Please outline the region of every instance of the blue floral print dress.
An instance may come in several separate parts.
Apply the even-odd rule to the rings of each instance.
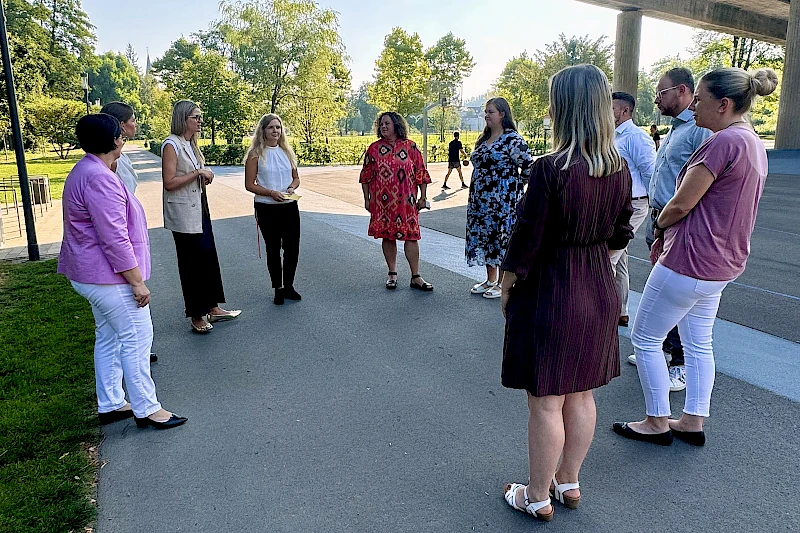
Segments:
[[[483,265],[500,266],[516,221],[516,207],[523,194],[523,187],[529,176],[533,161],[526,142],[516,131],[508,129],[494,142],[490,144],[483,142],[474,149],[471,155],[471,160],[474,167],[470,184],[466,228],[466,259],[469,266]]]

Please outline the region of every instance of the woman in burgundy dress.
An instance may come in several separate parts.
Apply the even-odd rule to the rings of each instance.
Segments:
[[[382,248],[389,272],[385,287],[394,290],[397,286],[396,258],[397,252],[397,240],[405,241],[404,250],[412,273],[410,287],[424,291],[433,291],[433,285],[425,281],[419,274],[419,242],[420,237],[419,210],[426,206],[426,189],[431,180],[421,153],[414,142],[407,138],[408,127],[403,117],[394,112],[383,112],[377,119],[375,125],[379,140],[371,144],[367,150],[360,178],[366,208],[371,214],[368,235],[382,239]]]
[[[603,386],[621,372],[617,329],[619,302],[608,252],[625,248],[632,236],[631,175],[614,146],[615,131],[610,87],[604,74],[595,66],[579,65],[563,69],[550,80],[550,114],[553,120],[554,152],[534,162],[527,192],[519,204],[517,221],[503,262],[502,303],[506,324],[502,371],[503,386],[527,390],[529,417],[528,433],[530,484],[507,484],[504,497],[512,507],[542,520],[551,520],[554,512],[549,495],[574,510],[580,501],[578,475],[593,438],[596,414],[592,389]]]

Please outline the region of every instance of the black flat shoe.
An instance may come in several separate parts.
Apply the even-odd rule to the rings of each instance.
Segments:
[[[284,290],[282,289],[277,289],[275,290],[274,303],[276,305],[283,305],[284,303]]]
[[[627,423],[613,423],[613,431],[619,435],[627,439],[651,443],[663,446],[668,446],[672,444],[673,440],[673,435],[671,431],[655,434],[646,434],[637,432],[630,428]]]
[[[154,363],[158,361],[158,357],[155,353],[151,352],[149,356],[150,362],[150,363]]]
[[[410,287],[419,290],[427,292],[433,291],[434,289],[433,285],[427,282],[419,283],[415,283],[414,280],[422,276],[418,274],[416,275],[412,275],[410,285]]]
[[[284,288],[283,291],[283,296],[287,299],[295,301],[300,301],[302,296],[298,293],[296,291],[293,287],[288,287],[290,288]]]
[[[143,418],[133,417],[138,428],[146,428],[150,425],[156,429],[168,429],[179,426],[186,422],[189,418],[178,416],[173,413],[168,421],[161,422],[155,421],[147,417]]]
[[[706,440],[705,437],[704,431],[683,431],[672,429],[672,433],[674,437],[687,443],[691,445],[700,447],[704,446]]]
[[[118,410],[104,413],[98,413],[98,418],[101,425],[104,425],[129,418],[134,416],[133,411],[131,409],[122,411]]]

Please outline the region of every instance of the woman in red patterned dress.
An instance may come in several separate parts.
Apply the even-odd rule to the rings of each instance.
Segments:
[[[431,180],[421,153],[414,142],[407,138],[408,127],[403,117],[394,112],[383,112],[377,119],[375,125],[379,140],[370,145],[365,155],[365,161],[360,176],[366,209],[371,213],[368,235],[382,239],[383,253],[389,270],[385,288],[394,290],[397,286],[396,258],[397,254],[397,240],[404,241],[404,249],[412,274],[410,287],[425,291],[433,291],[433,285],[425,281],[419,274],[419,242],[420,237],[419,210],[426,206],[426,189]]]

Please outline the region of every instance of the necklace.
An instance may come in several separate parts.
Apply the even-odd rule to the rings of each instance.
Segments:
[[[726,129],[733,125],[740,123],[746,123],[746,121],[744,120],[738,120],[731,123],[723,129]]]

